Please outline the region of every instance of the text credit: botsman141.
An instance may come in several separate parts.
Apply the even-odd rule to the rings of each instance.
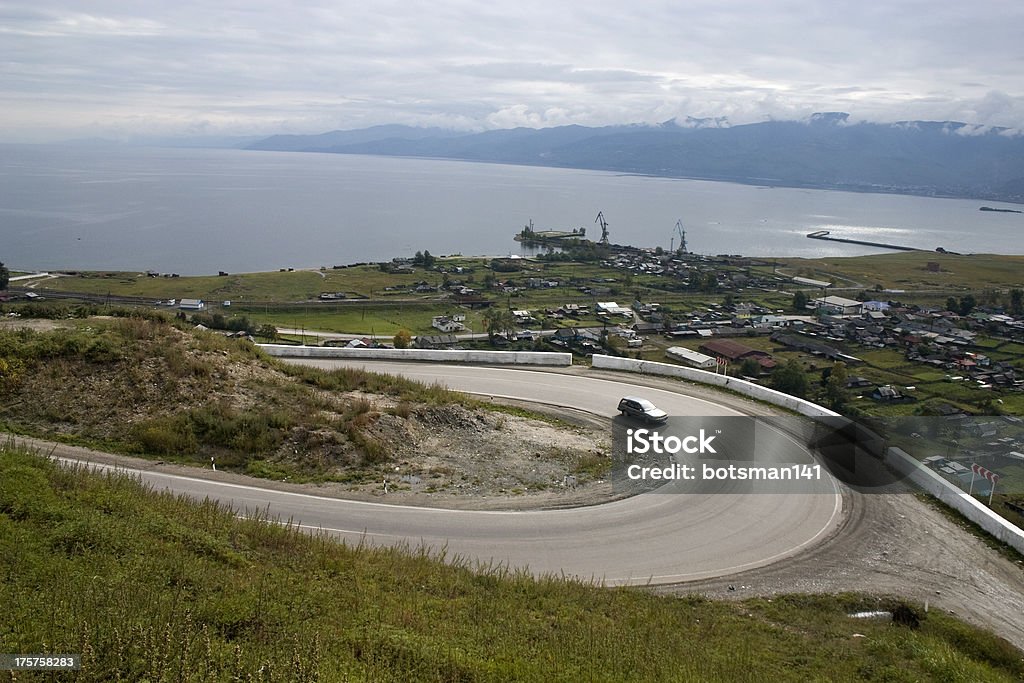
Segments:
[[[632,480],[655,480],[659,481],[678,480],[726,481],[730,480],[745,481],[749,480],[776,481],[821,480],[821,466],[817,464],[786,464],[738,466],[734,464],[719,467],[709,463],[691,464],[673,463],[665,466],[649,466],[632,464],[627,467],[627,477]],[[706,454],[717,454],[713,444],[717,435],[708,435],[703,428],[695,435],[680,437],[672,435],[666,437],[646,429],[628,429],[627,434],[627,452],[631,455],[645,455],[650,453],[662,455],[677,455],[682,452],[691,455]]]

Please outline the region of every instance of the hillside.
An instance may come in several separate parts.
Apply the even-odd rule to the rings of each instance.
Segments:
[[[857,595],[781,597],[726,603],[696,597],[662,598],[637,589],[605,589],[552,577],[537,579],[498,567],[473,567],[448,557],[448,565],[415,550],[348,547],[283,526],[241,519],[214,505],[147,491],[130,479],[62,468],[40,456],[0,446],[0,587],[5,619],[0,620],[0,652],[81,653],[82,669],[72,675],[56,674],[46,680],[107,681],[479,681],[876,680],[1013,681],[1024,675],[1020,651],[939,611]],[[854,619],[849,614],[865,610],[895,610],[904,626],[885,619]]]
[[[89,318],[82,320],[0,320],[0,426],[5,430],[161,460],[224,469],[290,483],[312,482],[345,495],[381,495],[383,479],[390,480],[389,501],[415,496],[419,505],[457,497],[464,506],[496,496],[517,496],[517,505],[529,505],[530,495],[559,490],[566,474],[574,474],[581,485],[572,496],[609,496],[608,487],[594,483],[607,463],[604,431],[575,426],[516,408],[484,404],[465,395],[395,377],[348,369],[329,372],[283,364],[263,355],[252,343],[197,330],[148,312],[147,317]],[[502,444],[500,464],[496,444]]]
[[[906,121],[889,124],[851,123],[845,113],[816,114],[806,121],[771,121],[730,127],[725,121],[670,121],[654,126],[639,125],[592,128],[577,125],[540,129],[522,128],[463,134],[443,130],[390,126],[309,136],[274,136],[250,145],[249,149],[431,157],[615,171],[673,177],[688,177],[756,184],[963,197],[1024,203],[1024,136],[1010,130],[950,122]]]

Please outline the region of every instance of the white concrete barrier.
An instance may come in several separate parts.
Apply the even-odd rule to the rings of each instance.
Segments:
[[[592,359],[592,368],[620,370],[645,374],[653,374],[677,377],[705,384],[709,384],[729,389],[750,397],[777,405],[810,417],[838,417],[839,414],[811,402],[747,381],[703,370],[665,363],[624,358],[595,354]]]
[[[998,515],[985,506],[899,448],[889,448],[886,462],[916,485],[959,512],[999,540],[1024,553],[1024,531]],[[598,368],[677,377],[700,383],[726,388],[747,396],[789,409],[809,417],[839,417],[840,415],[814,403],[743,380],[702,370],[664,363],[599,355],[594,355],[592,366]]]
[[[268,355],[281,357],[355,359],[362,360],[418,361],[479,364],[523,365],[564,367],[572,364],[572,353],[548,352],[467,350],[386,349],[335,347],[298,346],[273,344],[258,344]]]

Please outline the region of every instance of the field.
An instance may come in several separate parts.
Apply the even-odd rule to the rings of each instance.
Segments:
[[[495,566],[479,567],[452,557],[433,558],[413,548],[394,550],[345,546],[286,527],[236,518],[229,510],[145,490],[129,479],[65,469],[35,455],[0,446],[0,568],[0,597],[6,617],[0,626],[0,652],[81,652],[84,666],[78,673],[50,675],[46,680],[307,681],[740,681],[871,680],[1014,681],[1024,676],[1020,651],[945,614],[892,600],[853,595],[781,597],[722,604],[697,597],[661,598],[639,589],[607,589],[553,577],[536,578]],[[918,628],[880,619],[851,619],[851,612],[882,609],[921,619]]]
[[[313,307],[289,307],[233,306],[230,313],[245,315],[261,324],[270,324],[280,328],[313,330],[387,337],[387,341],[402,328],[414,334],[441,334],[431,326],[433,316],[458,314],[466,317],[465,324],[468,332],[482,333],[484,329],[482,313],[478,310],[470,310],[451,305],[424,302],[395,304],[385,306],[368,304],[337,305],[331,304]]]
[[[978,291],[1024,287],[1024,255],[954,255],[931,252],[900,252],[868,256],[813,259],[778,259],[788,273],[827,281],[837,277],[836,287],[854,286],[870,290],[878,285],[888,289],[917,290],[947,290]],[[938,272],[931,272],[927,266],[930,261],[939,265]]]

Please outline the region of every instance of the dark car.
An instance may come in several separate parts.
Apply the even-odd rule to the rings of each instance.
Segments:
[[[617,408],[623,416],[632,417],[642,420],[649,423],[664,423],[668,418],[668,414],[664,411],[658,408],[651,402],[642,398],[628,396],[621,399]]]

